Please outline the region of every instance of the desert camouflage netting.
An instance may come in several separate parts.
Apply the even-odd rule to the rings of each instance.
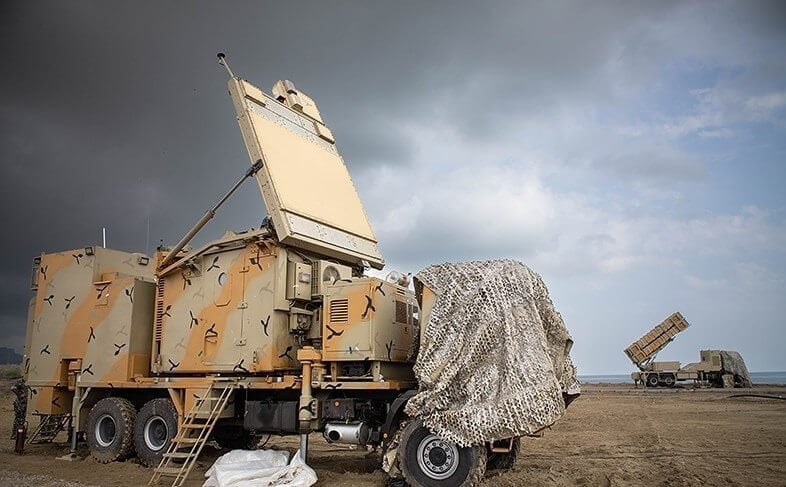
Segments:
[[[414,369],[420,385],[419,392],[406,404],[407,415],[420,417],[431,431],[444,439],[465,446],[511,437],[531,434],[553,423],[563,414],[565,407],[563,393],[572,395],[580,393],[575,369],[569,356],[572,341],[560,314],[555,310],[542,278],[522,263],[509,260],[494,260],[429,266],[415,277],[437,294],[433,310],[427,319]]]
[[[734,351],[720,351],[724,371],[732,373],[736,376],[740,387],[751,387],[752,383],[751,378],[744,361],[740,354]]]

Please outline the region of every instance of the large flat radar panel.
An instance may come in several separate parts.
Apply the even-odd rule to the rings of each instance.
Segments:
[[[375,268],[383,268],[384,262],[377,245],[377,241],[345,164],[337,150],[331,132],[318,118],[318,113],[310,98],[292,91],[292,98],[274,99],[246,81],[233,77],[229,82],[229,90],[238,116],[238,120],[252,163],[261,159],[264,167],[256,175],[269,215],[272,219],[279,240],[285,244],[330,255],[340,259],[356,263],[366,261]],[[313,110],[303,109],[303,105],[314,106]]]

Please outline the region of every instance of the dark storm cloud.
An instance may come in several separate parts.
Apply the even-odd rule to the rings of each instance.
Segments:
[[[226,77],[215,61],[215,51],[226,50],[238,73],[268,88],[277,78],[291,78],[309,89],[332,119],[363,127],[361,119],[378,110],[368,105],[376,97],[393,106],[403,101],[407,88],[399,80],[420,62],[391,41],[405,14],[386,14],[348,4],[327,10],[318,3],[289,6],[255,3],[224,5],[181,2],[142,8],[123,3],[90,2],[50,3],[4,2],[0,38],[6,57],[0,85],[0,156],[3,164],[1,217],[8,236],[0,244],[4,258],[1,308],[5,340],[18,347],[23,334],[31,257],[42,251],[56,251],[98,243],[102,226],[108,227],[110,246],[140,252],[155,245],[160,237],[169,243],[179,237],[248,164],[226,91]],[[406,145],[380,123],[356,131],[338,126],[348,160],[384,160],[391,163],[408,157]],[[224,209],[223,219],[208,231],[206,237],[221,233],[222,228],[242,228],[256,224],[265,215],[256,188],[251,183]],[[146,227],[149,218],[152,240],[148,246]],[[374,156],[374,146],[386,155]]]

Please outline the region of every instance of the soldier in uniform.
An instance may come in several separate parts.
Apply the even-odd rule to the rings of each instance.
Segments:
[[[23,379],[20,379],[13,385],[12,390],[16,396],[14,403],[14,418],[11,435],[11,439],[15,439],[18,429],[24,426],[25,422],[27,406],[27,396],[28,390]]]

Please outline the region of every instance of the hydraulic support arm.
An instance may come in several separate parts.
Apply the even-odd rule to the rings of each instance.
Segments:
[[[200,219],[184,236],[164,258],[158,266],[159,269],[163,269],[174,260],[176,256],[194,237],[215,215],[220,206],[249,178],[255,175],[263,167],[263,161],[260,159],[255,162],[233,186],[216,204],[203,215]]]

